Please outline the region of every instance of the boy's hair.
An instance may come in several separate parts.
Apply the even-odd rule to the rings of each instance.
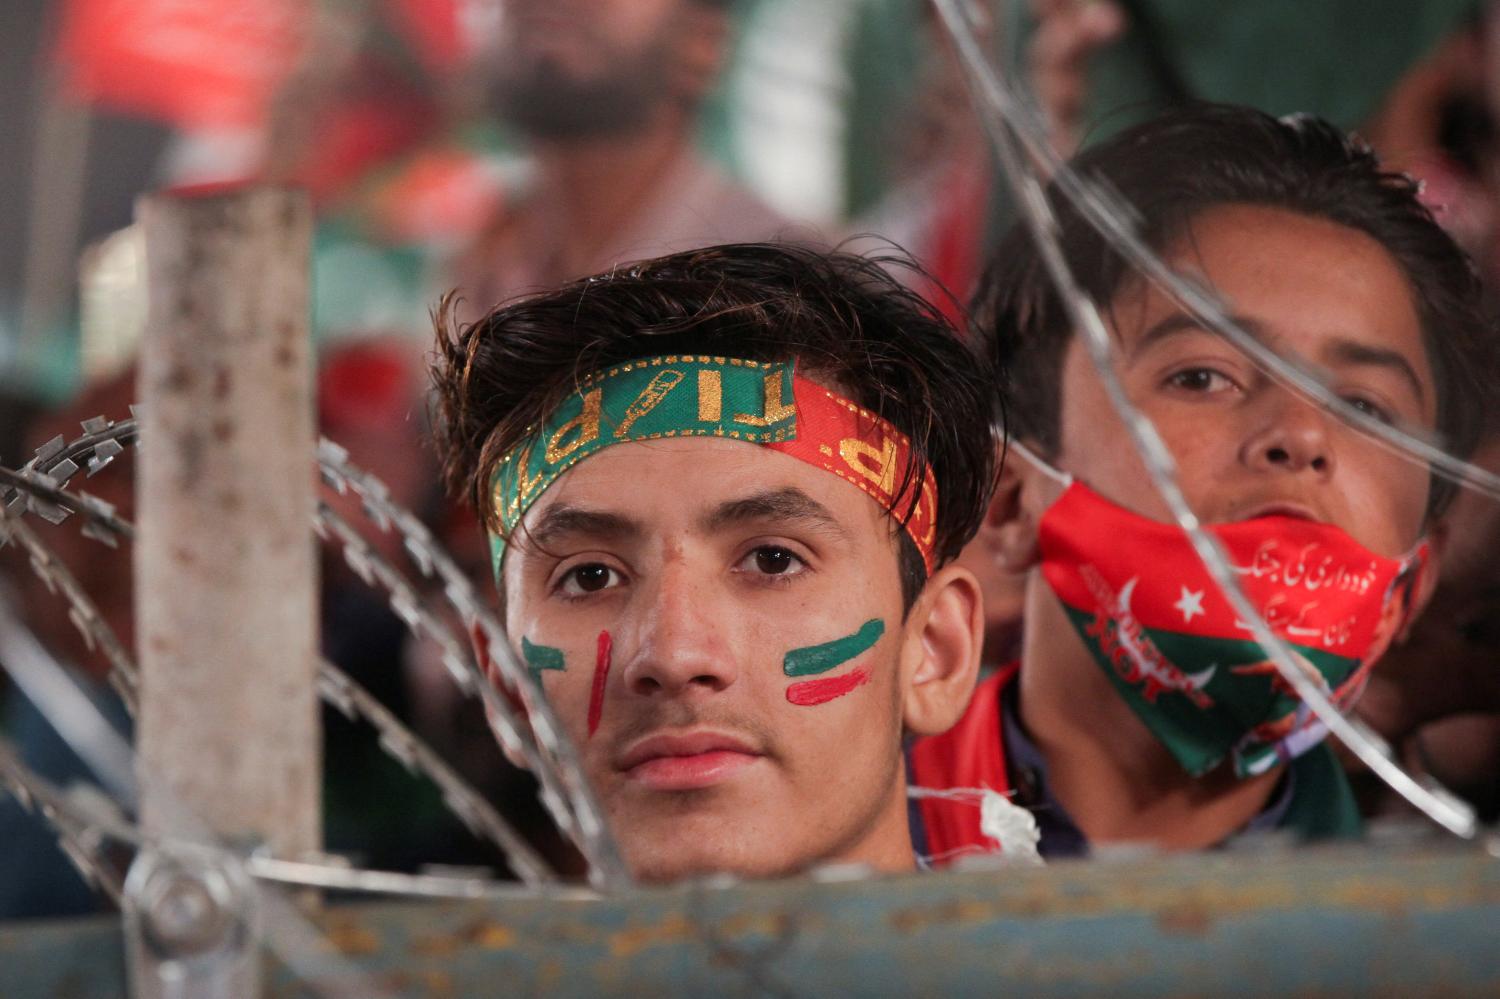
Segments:
[[[770,244],[729,244],[659,257],[504,304],[469,326],[455,326],[451,295],[434,316],[436,331],[437,442],[449,491],[465,496],[492,529],[498,527],[489,487],[498,462],[529,437],[588,374],[631,359],[678,353],[721,355],[761,361],[796,361],[801,371],[884,418],[911,438],[910,486],[931,466],[939,496],[933,550],[937,565],[952,559],[978,528],[996,477],[990,417],[994,389],[987,365],[934,307],[896,282],[880,265],[909,262]],[[908,608],[927,578],[922,558],[904,531],[898,531],[903,592]]]
[[[1078,173],[1117,193],[1141,218],[1141,236],[1156,253],[1163,253],[1203,210],[1228,204],[1274,207],[1334,222],[1364,232],[1385,247],[1410,282],[1436,384],[1437,425],[1445,447],[1462,457],[1471,454],[1482,433],[1497,355],[1494,332],[1482,309],[1480,284],[1471,262],[1418,199],[1418,184],[1406,175],[1384,171],[1370,148],[1328,123],[1306,115],[1279,119],[1249,108],[1193,103],[1132,128],[1078,156],[1071,164]],[[1024,227],[1017,225],[1005,237],[976,300],[978,323],[999,371],[1013,435],[1032,439],[1051,455],[1059,444],[1059,402],[1062,362],[1074,329]],[[1047,195],[1058,216],[1060,244],[1082,288],[1104,307],[1138,275],[1059,193],[1054,182]],[[1440,513],[1454,493],[1452,483],[1434,477],[1428,515]]]

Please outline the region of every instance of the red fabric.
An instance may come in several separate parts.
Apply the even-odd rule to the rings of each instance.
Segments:
[[[938,286],[930,290],[926,297],[960,330],[966,330],[966,321],[960,303],[968,299],[976,286],[980,270],[990,191],[989,172],[983,161],[964,161],[955,166],[943,187],[947,198],[935,223],[927,264]]]
[[[373,218],[385,237],[396,242],[420,242],[477,238],[487,219],[496,217],[504,194],[500,181],[479,156],[455,147],[421,152],[378,188],[373,195]]]
[[[935,569],[933,548],[938,497],[932,468],[927,467],[919,490],[914,490],[904,479],[911,456],[910,440],[886,420],[806,378],[795,376],[793,382],[797,419],[796,438],[764,445],[830,472],[860,488],[897,517],[907,517],[904,527],[922,556],[929,574]],[[914,491],[918,493],[914,504],[911,498]]]
[[[65,9],[56,55],[73,95],[187,127],[253,127],[263,124],[273,95],[301,55],[310,21],[309,0],[224,0],[197,2],[178,0],[72,0]]]
[[[1085,613],[1118,618],[1133,637],[1143,628],[1224,640],[1249,640],[1252,635],[1223,596],[1180,527],[1139,517],[1075,482],[1048,510],[1039,528],[1043,577],[1065,605]],[[1403,561],[1370,553],[1341,530],[1327,523],[1277,517],[1274,531],[1269,517],[1208,527],[1221,542],[1247,596],[1273,630],[1290,643],[1349,658],[1369,661],[1371,645],[1383,644],[1395,630],[1393,616],[1383,599],[1403,569]],[[1183,680],[1179,672],[1167,687],[1178,690]],[[1418,557],[1425,562],[1425,544]]]
[[[1001,693],[1018,675],[1019,663],[1011,663],[978,685],[969,706],[960,721],[946,733],[917,740],[909,751],[911,785],[936,790],[955,788],[987,788],[1004,795],[1011,791],[1001,731]],[[926,834],[928,853],[938,867],[964,853],[998,851],[998,843],[980,831],[980,809],[976,802],[925,798],[917,799]]]

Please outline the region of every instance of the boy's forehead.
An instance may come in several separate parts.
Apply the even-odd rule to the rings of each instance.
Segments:
[[[1387,248],[1366,232],[1323,218],[1276,207],[1228,204],[1200,211],[1166,247],[1163,257],[1175,271],[1211,285],[1242,329],[1279,352],[1325,368],[1371,365],[1385,368],[1411,383],[1429,421],[1435,416],[1434,380],[1415,293],[1405,272]],[[1163,291],[1136,274],[1124,282],[1111,303],[1116,329],[1127,351],[1167,334],[1207,331]]]

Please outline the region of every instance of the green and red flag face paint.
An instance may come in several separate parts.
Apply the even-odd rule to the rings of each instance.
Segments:
[[[834,677],[820,676],[853,659],[873,647],[884,633],[884,621],[872,618],[852,634],[823,644],[791,650],[784,655],[783,672],[789,677],[815,676],[819,678],[792,683],[786,690],[786,700],[799,706],[815,706],[843,696],[870,680],[870,669],[862,666]]]
[[[560,671],[565,669],[564,655],[561,649],[533,643],[523,636],[522,641],[522,655],[533,678],[540,682],[542,671]]]
[[[1202,774],[1230,755],[1240,776],[1256,774],[1317,744],[1325,730],[1280,676],[1212,580],[1183,530],[1123,510],[1075,481],[1045,513],[1040,524],[1041,570],[1088,650],[1129,705],[1191,774]],[[1403,622],[1405,587],[1425,559],[1425,545],[1404,560],[1370,553],[1337,527],[1289,517],[1269,517],[1210,527],[1226,550],[1244,591],[1274,632],[1290,644],[1338,706],[1347,709],[1362,690],[1367,671]]]
[[[767,363],[718,356],[672,355],[635,360],[589,376],[524,445],[503,457],[492,482],[492,500],[503,530],[491,536],[492,563],[498,580],[505,542],[531,504],[562,474],[583,459],[612,444],[678,437],[720,437],[762,445],[823,469],[856,486],[901,520],[931,572],[938,497],[930,468],[918,482],[910,477],[911,451],[909,439],[877,415],[795,373],[793,363]]]

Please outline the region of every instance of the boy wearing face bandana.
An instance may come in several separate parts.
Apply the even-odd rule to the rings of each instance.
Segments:
[[[981,327],[1003,372],[1012,450],[981,541],[1006,572],[1027,574],[1021,656],[981,684],[963,721],[947,734],[917,742],[908,755],[914,785],[993,790],[1034,811],[1044,856],[1086,855],[1091,844],[1133,842],[1174,850],[1211,847],[1242,833],[1280,829],[1306,839],[1356,835],[1361,826],[1352,795],[1320,725],[1277,673],[1175,526],[1102,387],[1026,234],[1016,230],[1003,243],[979,300]],[[1103,180],[1138,211],[1146,241],[1177,271],[1213,287],[1242,327],[1275,350],[1320,368],[1339,397],[1379,420],[1427,429],[1461,457],[1475,446],[1495,355],[1471,265],[1420,203],[1411,180],[1383,172],[1370,152],[1325,123],[1306,118],[1278,120],[1248,109],[1206,106],[1175,111],[1082,154],[1074,169]],[[1431,596],[1441,538],[1433,526],[1454,489],[1283,387],[1135,273],[1053,190],[1062,245],[1084,289],[1100,304],[1121,358],[1118,374],[1135,406],[1153,421],[1174,457],[1187,503],[1222,543],[1251,602],[1335,704],[1347,711],[1382,652]],[[919,848],[944,858],[997,849],[970,803],[928,796],[920,801]]]

